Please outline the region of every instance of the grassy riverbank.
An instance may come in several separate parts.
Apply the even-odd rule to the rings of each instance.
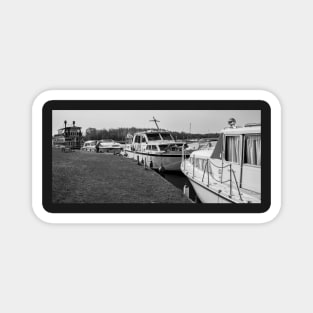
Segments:
[[[137,165],[135,161],[121,156],[117,156],[110,154],[102,154],[78,151],[67,153],[62,152],[57,149],[53,149],[52,180],[52,201],[55,203],[190,203],[188,199],[184,197],[181,191],[152,170],[145,170],[143,166]]]

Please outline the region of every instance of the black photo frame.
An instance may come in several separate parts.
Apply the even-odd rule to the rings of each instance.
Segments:
[[[42,112],[42,203],[44,209],[50,213],[101,213],[105,214],[116,213],[207,213],[212,213],[264,213],[270,208],[271,202],[271,107],[266,101],[260,100],[52,100],[47,102],[43,105]],[[170,203],[137,203],[139,204],[131,203],[127,204],[123,203],[52,203],[52,147],[51,143],[52,123],[52,110],[161,110],[260,110],[261,114],[262,132],[261,131],[262,145],[261,188],[262,192],[262,198],[261,203],[255,204],[251,203],[243,204],[229,204],[217,203],[204,204],[192,203],[188,204]]]

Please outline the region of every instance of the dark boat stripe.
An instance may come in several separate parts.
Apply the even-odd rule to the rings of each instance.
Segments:
[[[136,154],[151,156],[156,157],[177,157],[175,158],[179,157],[182,158],[182,155],[181,154],[173,155],[166,155],[152,154],[140,152],[133,151],[127,150],[124,151]]]

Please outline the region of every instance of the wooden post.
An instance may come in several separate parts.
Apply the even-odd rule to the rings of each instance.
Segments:
[[[184,184],[183,191],[184,195],[188,198],[189,198],[189,186],[185,185]]]

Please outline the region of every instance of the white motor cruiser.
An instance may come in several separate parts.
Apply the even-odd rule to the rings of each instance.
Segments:
[[[195,191],[199,199],[203,203],[261,203],[261,124],[248,124],[244,127],[230,127],[222,130],[218,141],[215,146],[210,148],[199,150],[192,152],[188,159],[184,157],[184,151],[180,170],[187,176]]]
[[[180,167],[182,156],[182,149],[185,144],[182,142],[176,142],[170,132],[159,130],[149,130],[147,131],[135,133],[131,142],[128,135],[128,140],[129,140],[124,149],[124,154],[128,157],[135,159],[148,167],[162,171],[180,171]],[[187,158],[190,153],[185,151],[185,157]]]
[[[123,149],[122,145],[116,142],[111,139],[102,139],[100,140],[92,140],[86,141],[81,149],[81,150],[86,151],[92,152],[109,153],[118,154]]]
[[[122,149],[122,145],[121,144],[116,142],[111,139],[103,139],[98,141],[98,145],[99,151],[97,152],[111,153],[116,154],[120,153]]]
[[[184,142],[175,140],[170,132],[160,129],[157,123],[158,121],[153,117],[153,122],[155,122],[157,129],[155,130],[151,130],[135,133],[134,135],[128,134],[126,138],[126,144],[124,150],[124,155],[134,159],[148,167],[162,171],[180,171],[183,146],[185,149],[185,159],[189,156],[192,151],[188,150],[187,146]]]

